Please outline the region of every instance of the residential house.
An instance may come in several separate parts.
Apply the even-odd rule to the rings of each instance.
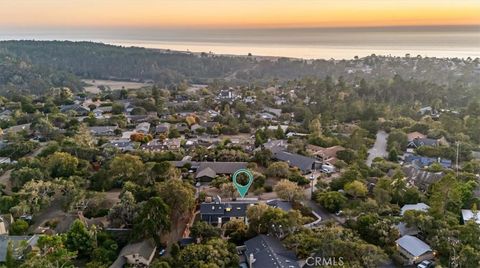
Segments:
[[[226,175],[230,176],[238,170],[247,168],[247,162],[200,162],[197,169],[196,168],[196,173],[195,177],[198,181],[207,182],[211,181],[219,175]]]
[[[309,157],[297,154],[284,151],[281,151],[274,154],[274,158],[280,161],[282,161],[286,162],[292,167],[297,167],[303,174],[307,174],[312,172],[314,170],[320,169],[321,167],[321,162],[314,158]]]
[[[286,140],[269,140],[269,141],[263,144],[262,147],[269,150],[273,153],[274,153],[286,150],[288,147],[288,141]]]
[[[452,166],[452,161],[448,159],[437,158],[427,157],[420,156],[407,153],[407,154],[404,155],[404,163],[407,164],[411,164],[417,166],[419,169],[427,167],[435,163],[439,163],[442,167],[447,168],[451,168]]]
[[[11,159],[8,157],[0,157],[0,164],[8,164],[12,163]]]
[[[278,106],[283,105],[287,103],[287,99],[284,97],[274,96],[274,100],[276,106],[277,104]]]
[[[238,96],[233,92],[233,88],[228,88],[230,89],[224,89],[220,90],[220,91],[216,98],[218,101],[233,102]]]
[[[150,129],[150,123],[146,122],[141,122],[143,123],[138,124],[135,129],[135,132],[144,134],[148,134]]]
[[[10,110],[5,110],[0,113],[0,120],[2,120],[6,121],[11,119],[12,117],[12,113],[14,113]]]
[[[137,124],[145,122],[149,122],[148,121],[155,118],[154,116],[146,115],[127,115],[126,117],[128,122],[133,124]]]
[[[411,142],[415,140],[416,139],[423,139],[427,138],[427,136],[419,132],[414,131],[416,132],[411,132],[407,134],[407,138],[408,142]]]
[[[208,110],[208,115],[211,117],[216,117],[220,115],[220,112],[218,112],[214,110]]]
[[[202,129],[204,130],[204,127],[198,124],[193,124],[190,128],[190,129],[192,132],[196,132]]]
[[[155,128],[155,134],[168,134],[170,127],[170,123],[162,123],[158,125]]]
[[[152,239],[148,239],[137,243],[129,244],[122,248],[117,258],[114,262],[109,268],[122,268],[126,265],[136,267],[148,267],[151,263],[155,255],[156,247],[155,243]]]
[[[418,167],[411,165],[402,166],[402,170],[406,178],[409,185],[413,185],[417,187],[423,191],[427,191],[430,186],[434,183],[438,181],[444,176],[444,172],[431,172],[419,169]],[[393,170],[388,171],[388,176],[392,177],[396,171]]]
[[[185,133],[188,129],[189,131],[189,128],[187,124],[183,123],[178,123],[180,124],[176,124],[174,128],[176,128],[179,133]]]
[[[21,259],[29,252],[36,247],[38,240],[40,236],[39,235],[27,236],[18,236],[0,235],[0,263],[5,263],[6,260],[8,247],[10,243],[12,244],[14,257],[16,259]]]
[[[130,151],[134,150],[133,143],[130,139],[118,139],[110,141],[111,142],[104,145],[110,145],[119,149],[122,151]]]
[[[152,141],[142,145],[140,147],[142,150],[151,151],[157,152],[167,150],[168,148],[165,142],[161,142],[157,140],[154,140]]]
[[[282,113],[282,110],[280,109],[273,108],[269,107],[265,107],[263,110],[268,113],[273,115],[277,117],[280,117]]]
[[[323,162],[321,163],[334,165],[338,160],[337,156],[337,152],[345,150],[345,148],[341,146],[336,146],[328,147],[326,148],[314,145],[308,144],[306,147],[306,151],[310,154],[315,156]]]
[[[180,149],[181,145],[181,140],[176,138],[174,139],[168,139],[164,141],[164,143],[168,150],[176,150]]]
[[[244,103],[248,104],[252,104],[256,102],[256,97],[254,96],[247,96],[243,98]]]
[[[24,124],[12,126],[3,130],[4,135],[5,134],[10,133],[18,133],[22,131],[30,132],[31,129],[30,128],[31,124],[29,122],[28,124]]]
[[[112,112],[112,106],[100,106],[93,110],[92,112],[97,119],[105,118],[104,114],[107,114]]]
[[[410,148],[417,148],[421,146],[438,146],[438,140],[434,139],[426,138],[415,138],[407,144],[407,147]]]
[[[401,209],[400,215],[401,213],[402,217],[406,211],[414,210],[415,211],[420,211],[427,212],[430,207],[424,203],[418,203],[416,204],[405,204]]]
[[[76,114],[74,115],[81,116],[87,116],[90,112],[90,110],[88,108],[78,104],[73,104],[71,105],[62,105],[60,108],[60,112],[63,113],[67,113],[72,112]]]
[[[306,137],[310,134],[305,133],[295,132],[288,132],[286,135],[287,138],[294,137]]]
[[[272,114],[263,112],[264,113],[259,113],[260,118],[265,119],[263,120],[271,121],[276,119],[277,118],[273,115]]]
[[[118,126],[96,126],[92,127],[89,127],[90,133],[95,136],[112,136],[116,135],[115,132],[116,129],[118,129]]]
[[[431,114],[435,114],[435,113],[434,109],[430,106],[425,106],[427,107],[423,107],[419,109],[419,113],[422,115]]]
[[[480,211],[473,211],[469,209],[463,209],[461,210],[462,214],[462,218],[464,223],[465,223],[470,220],[471,220],[475,221],[478,224],[480,224]]]
[[[246,241],[245,242],[245,253],[246,263],[249,268],[262,268],[266,267],[277,268],[298,268],[300,267],[297,262],[296,254],[292,251],[286,249],[282,244],[280,240],[274,237],[261,234]]]
[[[430,260],[434,258],[434,253],[430,246],[421,240],[414,236],[409,235],[405,235],[396,240],[397,250],[401,256],[404,260],[404,265],[412,265],[417,264],[425,260]]]
[[[217,225],[221,226],[224,223],[229,221],[233,219],[242,219],[246,224],[247,220],[247,215],[246,213],[249,207],[255,205],[258,201],[252,201],[248,200],[242,201],[234,201],[222,202],[221,197],[216,197],[213,202],[204,202],[200,204],[200,217],[202,221],[206,221],[210,224]]]

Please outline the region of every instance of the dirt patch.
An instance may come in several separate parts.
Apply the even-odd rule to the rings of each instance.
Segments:
[[[91,93],[95,93],[95,94],[100,92],[100,88],[98,88],[102,86],[108,89],[112,90],[131,89],[136,89],[140,88],[151,85],[147,83],[134,82],[124,81],[101,80],[91,80],[83,79],[85,80],[81,80],[89,85],[83,88],[88,92]]]

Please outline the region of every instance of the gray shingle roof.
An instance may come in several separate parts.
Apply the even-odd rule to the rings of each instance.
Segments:
[[[413,256],[420,256],[432,250],[429,245],[424,242],[421,240],[413,236],[407,235],[406,235],[396,240],[396,243],[406,251],[410,253]]]
[[[240,169],[243,169],[247,167],[247,162],[201,162],[199,166],[198,171],[200,171],[204,169],[209,168],[213,170],[218,174],[232,174],[236,171]]]
[[[184,164],[190,164],[192,168],[197,170],[197,174],[203,170],[207,168],[209,168],[216,172],[218,174],[233,174],[236,170],[247,168],[247,162],[207,162],[185,161],[172,161],[171,163],[176,167],[180,168],[184,166],[186,165]]]
[[[197,173],[195,178],[207,177],[211,178],[215,178],[216,176],[216,172],[212,169],[209,167],[208,167],[198,172]]]
[[[275,158],[281,161],[287,162],[291,166],[297,167],[304,172],[308,172],[312,170],[314,165],[316,161],[316,159],[284,151],[279,152],[275,153]]]

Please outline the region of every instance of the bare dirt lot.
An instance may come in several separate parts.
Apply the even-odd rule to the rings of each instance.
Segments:
[[[85,88],[86,91],[90,93],[99,93],[100,91],[99,86],[103,86],[108,89],[112,90],[131,89],[136,89],[144,87],[149,85],[151,85],[147,83],[133,82],[123,81],[103,80],[99,80],[83,79],[82,81],[88,84]]]

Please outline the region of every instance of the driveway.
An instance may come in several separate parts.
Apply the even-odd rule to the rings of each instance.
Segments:
[[[331,213],[311,199],[312,195],[311,196],[312,190],[311,185],[310,183],[310,187],[306,188],[305,191],[305,199],[304,204],[314,211],[317,215],[321,217],[321,223],[326,222],[324,221],[332,219],[334,220],[341,224],[345,221],[341,218]],[[318,178],[321,178],[321,173],[319,172],[315,172],[317,173],[313,173],[313,187],[315,187]],[[309,180],[311,175],[308,175]]]
[[[386,157],[387,155],[387,141],[388,135],[385,131],[381,130],[377,132],[376,136],[376,140],[373,146],[368,152],[368,157],[366,163],[370,167],[373,161],[376,157]]]

